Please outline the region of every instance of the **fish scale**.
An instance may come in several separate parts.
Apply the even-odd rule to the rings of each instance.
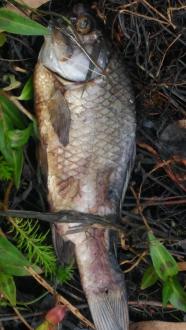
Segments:
[[[40,133],[40,141],[41,167],[46,168],[47,163],[47,170],[48,200],[52,211],[69,210],[102,215],[119,214],[120,205],[127,187],[135,154],[135,120],[134,99],[130,83],[124,66],[117,53],[110,57],[104,73],[87,82],[76,82],[65,80],[50,69],[50,62],[46,65],[47,59],[43,61],[44,52],[42,51],[35,69],[34,79],[35,93],[35,105]],[[97,329],[118,330],[128,330],[128,317],[125,287],[122,276],[114,259],[109,251],[109,230],[93,228],[77,233],[66,233],[71,229],[78,226],[78,224],[55,224],[55,243],[58,251],[62,245],[57,246],[60,240],[71,241],[74,245],[75,254],[81,277],[82,284],[86,294],[94,321]],[[68,139],[60,138],[60,124],[68,135]]]

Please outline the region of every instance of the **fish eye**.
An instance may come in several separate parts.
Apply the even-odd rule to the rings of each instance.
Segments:
[[[85,34],[90,32],[92,28],[92,22],[90,18],[91,17],[85,16],[80,16],[77,21],[76,23],[76,27],[77,31],[81,33],[81,34]]]

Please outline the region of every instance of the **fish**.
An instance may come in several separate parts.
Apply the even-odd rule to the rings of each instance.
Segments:
[[[64,22],[57,21],[50,27],[40,51],[34,74],[35,108],[38,124],[40,137],[39,156],[41,168],[47,180],[48,200],[51,211],[67,210],[104,217],[113,215],[113,225],[120,216],[122,203],[129,181],[135,158],[135,133],[136,129],[135,100],[131,82],[121,56],[109,40],[101,24],[91,11],[81,4],[77,4]],[[82,284],[96,329],[101,330],[128,330],[129,324],[127,297],[124,277],[116,260],[114,253],[115,236],[109,227],[91,226],[85,229],[80,226],[82,221],[75,223],[56,223],[52,226],[54,246],[58,257],[62,263],[67,263],[75,256]]]

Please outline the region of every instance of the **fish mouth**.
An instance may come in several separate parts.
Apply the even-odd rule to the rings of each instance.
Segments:
[[[108,290],[107,292],[101,293],[92,294],[87,297],[91,314],[97,330],[129,330],[129,323],[128,310],[126,294],[124,290],[114,289],[116,290]]]

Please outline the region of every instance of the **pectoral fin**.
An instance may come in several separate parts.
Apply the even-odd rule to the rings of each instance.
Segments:
[[[63,94],[60,90],[61,89],[56,89],[48,103],[48,110],[49,108],[51,122],[55,131],[59,138],[59,139],[63,146],[66,146],[69,142],[69,134],[71,118],[70,111],[67,103]]]

